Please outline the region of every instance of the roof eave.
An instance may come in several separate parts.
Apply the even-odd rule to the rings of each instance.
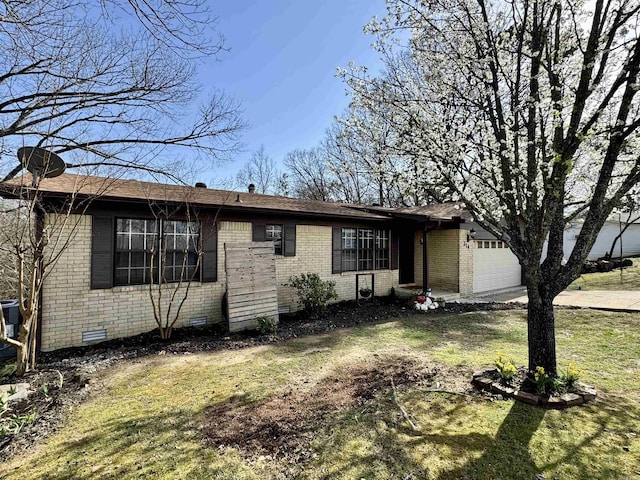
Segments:
[[[269,208],[264,208],[247,205],[234,205],[235,202],[229,203],[210,203],[194,201],[188,203],[195,207],[211,209],[219,209],[230,212],[239,213],[249,213],[285,215],[299,217],[313,217],[329,219],[334,218],[348,219],[356,221],[367,221],[382,222],[389,221],[390,218],[381,216],[365,215],[344,214],[337,212],[325,212],[301,211],[285,209]],[[127,197],[109,196],[94,196],[90,194],[79,193],[75,196],[82,201],[94,197],[95,201],[114,202],[124,202],[134,204],[143,204],[151,202],[165,202],[171,204],[178,205],[184,203],[178,200],[155,198],[145,200]],[[46,198],[67,198],[68,194],[61,192],[44,192]],[[14,198],[21,198],[17,194]]]

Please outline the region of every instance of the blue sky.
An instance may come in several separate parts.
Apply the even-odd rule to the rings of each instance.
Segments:
[[[246,152],[239,153],[233,162],[211,172],[211,179],[229,176],[250,158],[251,152],[263,144],[268,155],[280,163],[288,151],[298,148],[310,148],[317,145],[335,115],[339,115],[349,105],[343,82],[334,76],[337,67],[346,67],[350,60],[365,65],[374,73],[380,65],[377,55],[370,47],[373,38],[362,33],[362,27],[374,15],[382,16],[385,12],[384,0],[227,0],[211,4],[211,9],[218,17],[218,31],[224,35],[229,52],[222,53],[217,61],[213,59],[202,68],[202,80],[204,84],[222,89],[241,101],[249,127],[243,135]]]

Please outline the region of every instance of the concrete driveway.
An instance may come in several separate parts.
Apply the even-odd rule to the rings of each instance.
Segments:
[[[571,306],[587,308],[592,308],[618,311],[640,311],[640,291],[573,291],[565,291],[559,294],[554,301],[554,305],[563,306]],[[473,299],[479,301],[516,302],[527,303],[528,299],[525,291],[521,289],[517,291],[500,293],[479,298]]]

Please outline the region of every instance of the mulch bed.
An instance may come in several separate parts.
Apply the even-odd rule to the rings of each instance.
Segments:
[[[515,377],[508,382],[503,382],[497,369],[492,368],[475,372],[473,376],[472,383],[477,389],[495,394],[505,398],[512,398],[518,401],[532,405],[555,409],[563,409],[584,404],[596,399],[596,391],[594,387],[581,382],[577,382],[569,387],[565,387],[561,392],[552,392],[548,394],[539,394],[536,390],[535,383],[530,379],[526,368],[522,367],[517,370]]]
[[[219,325],[175,329],[170,340],[160,340],[157,330],[132,337],[107,341],[92,346],[64,349],[39,355],[39,370],[29,373],[21,379],[1,378],[0,383],[28,382],[34,392],[27,400],[11,405],[11,414],[21,414],[36,411],[36,420],[22,428],[18,434],[0,437],[0,461],[21,451],[53,433],[70,412],[86,398],[89,393],[97,387],[93,379],[96,373],[125,360],[164,352],[168,354],[184,354],[225,349],[234,350],[284,341],[303,336],[326,333],[337,329],[384,321],[395,318],[421,314],[430,316],[475,311],[523,309],[523,304],[485,303],[473,304],[448,302],[445,308],[427,312],[416,312],[407,301],[375,299],[375,302],[363,302],[359,306],[352,302],[343,302],[331,305],[319,316],[311,318],[303,313],[281,315],[277,335],[259,335],[255,332],[229,334]],[[367,385],[366,391],[370,391],[377,375],[373,371],[351,377]],[[347,402],[359,401],[362,395],[354,393]],[[60,375],[64,376],[62,388],[58,388]],[[347,392],[353,391],[343,385],[343,389]],[[224,443],[233,443],[232,439],[226,439]]]

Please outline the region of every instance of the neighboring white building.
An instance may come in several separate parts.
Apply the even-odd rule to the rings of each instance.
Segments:
[[[609,252],[614,239],[620,232],[621,226],[617,218],[611,218],[604,224],[587,259],[594,260],[602,257]],[[640,256],[640,220],[628,227],[616,245],[613,253],[613,257],[619,257],[622,248],[622,257],[636,256]],[[575,244],[575,241],[583,224],[579,223],[565,230],[564,241],[564,257],[568,258]],[[621,227],[624,228],[624,222]],[[625,218],[623,215],[623,223]]]

